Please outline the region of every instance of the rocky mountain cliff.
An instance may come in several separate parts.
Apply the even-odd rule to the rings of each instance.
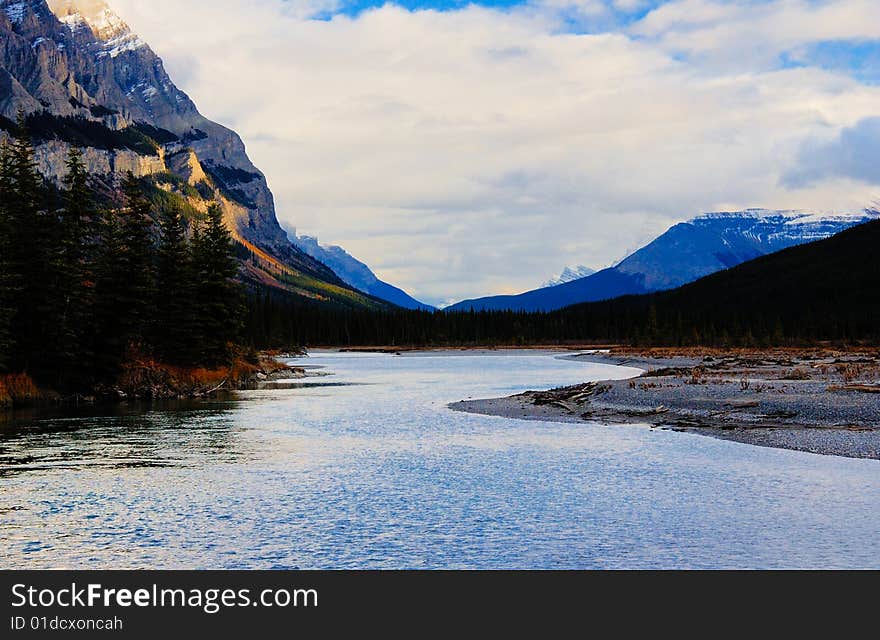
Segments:
[[[177,199],[190,213],[202,214],[213,201],[221,204],[227,224],[249,258],[243,261],[243,275],[250,281],[287,290],[317,300],[337,300],[354,307],[384,306],[382,302],[353,290],[329,268],[291,244],[276,218],[274,200],[265,178],[248,157],[243,142],[235,132],[202,116],[191,99],[171,81],[160,58],[101,0],[0,0],[0,138],[12,134],[18,114],[26,114],[29,133],[34,137],[39,168],[49,179],[57,182],[64,173],[64,161],[72,144],[83,148],[90,173],[110,184],[130,170],[167,195],[157,197]]]
[[[709,275],[787,248],[827,238],[856,225],[880,218],[877,212],[867,211],[859,215],[822,215],[801,211],[772,211],[760,209],[752,209],[744,211],[706,214],[674,226],[657,239],[626,258],[615,266],[584,278],[514,296],[497,296],[462,302],[450,308],[459,311],[490,309],[494,310],[507,309],[531,311],[551,311],[579,303],[599,301],[626,295],[648,293],[676,288]]]

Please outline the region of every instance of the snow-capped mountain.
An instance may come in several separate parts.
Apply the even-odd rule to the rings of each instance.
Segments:
[[[47,0],[48,6],[60,21],[66,24],[72,32],[85,28],[90,30],[92,35],[96,38],[104,50],[103,54],[115,57],[124,50],[130,50],[148,46],[138,37],[120,17],[115,14],[103,0]]]
[[[433,310],[431,306],[414,299],[404,291],[379,279],[367,265],[353,257],[341,247],[321,245],[317,238],[306,236],[298,236],[291,234],[290,239],[297,247],[312,257],[331,268],[344,282],[358,290],[373,296],[390,302],[407,309]]]
[[[513,296],[498,296],[460,302],[449,309],[455,310],[508,309],[534,311],[550,311],[582,302],[598,301],[631,294],[640,294],[675,288],[711,274],[784,249],[829,237],[855,225],[880,218],[880,213],[873,211],[850,215],[829,215],[798,211],[774,211],[762,209],[752,209],[738,212],[708,213],[676,225],[651,243],[635,252],[613,267],[574,281]]]
[[[822,214],[792,210],[779,211],[760,209],[750,209],[745,211],[708,213],[673,227],[662,236],[616,265],[621,273],[642,278],[643,287],[651,291],[675,288],[704,276],[789,247],[827,238],[851,226],[871,219],[871,214],[851,215]]]
[[[581,265],[571,266],[565,268],[560,275],[545,282],[541,288],[553,287],[586,277],[593,275],[596,271],[588,267]]]

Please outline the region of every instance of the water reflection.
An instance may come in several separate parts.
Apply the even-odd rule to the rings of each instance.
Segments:
[[[451,412],[446,404],[469,397],[489,397],[629,374],[617,369],[555,359],[551,354],[519,353],[385,355],[319,354],[309,362],[327,367],[333,378],[297,381],[298,387],[246,391],[232,401],[17,417],[0,428],[0,568],[484,568],[857,568],[880,567],[880,481],[876,461],[843,459],[755,447],[636,426],[540,423]]]
[[[232,412],[239,402],[229,399],[217,401],[165,401],[153,403],[131,403],[117,406],[39,409],[7,413],[0,422],[0,478],[22,473],[64,469],[103,468],[111,469],[134,468],[156,468],[196,464],[206,458],[229,461],[241,460],[245,454],[237,446],[237,429]]]

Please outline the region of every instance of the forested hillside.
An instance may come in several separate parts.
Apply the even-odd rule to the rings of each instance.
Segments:
[[[114,380],[128,360],[145,357],[180,366],[228,364],[241,337],[244,306],[243,288],[234,279],[239,269],[234,246],[218,206],[209,207],[205,215],[187,220],[176,207],[157,208],[147,196],[144,183],[130,175],[114,194],[100,193],[93,186],[78,149],[71,150],[61,191],[46,183],[37,170],[30,138],[22,134],[0,150],[0,371],[27,374],[39,384],[63,392],[83,391]]]

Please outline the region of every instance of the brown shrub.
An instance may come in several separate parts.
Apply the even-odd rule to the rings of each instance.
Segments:
[[[184,367],[166,364],[147,358],[139,358],[125,365],[116,385],[127,394],[136,397],[170,397],[198,395],[224,387],[233,387],[249,379],[261,369],[258,365],[241,358],[235,360],[232,365],[212,368],[200,367]]]
[[[25,404],[37,401],[41,398],[41,394],[31,378],[25,374],[9,374],[0,376],[0,406],[10,406],[18,404]]]

